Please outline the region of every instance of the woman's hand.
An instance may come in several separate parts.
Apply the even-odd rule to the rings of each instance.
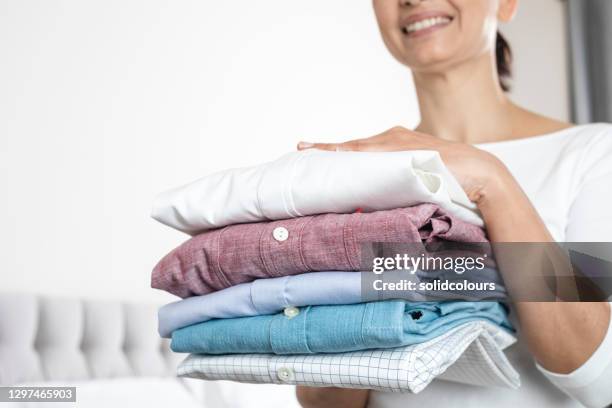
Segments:
[[[433,150],[439,152],[442,159],[445,164],[457,179],[470,200],[478,204],[486,195],[490,187],[496,185],[499,178],[508,173],[504,165],[493,155],[468,144],[447,141],[425,134],[399,127],[394,127],[384,132],[368,138],[352,140],[347,142],[336,144],[300,142],[297,146],[299,150],[313,148],[334,151],[394,151],[417,150]]]
[[[358,389],[353,389],[329,387],[314,387],[296,386],[296,396],[300,405],[304,408],[366,408],[370,390]]]

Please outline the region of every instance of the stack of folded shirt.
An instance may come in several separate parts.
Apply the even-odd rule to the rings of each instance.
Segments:
[[[364,250],[376,243],[487,243],[478,212],[433,151],[379,153],[331,152],[311,150],[287,155],[274,162],[254,167],[221,172],[158,196],[152,216],[163,223],[195,236],[165,256],[152,271],[152,286],[186,299],[161,307],[159,314],[159,334],[172,338],[172,350],[191,354],[179,367],[179,375],[204,379],[376,389],[389,391],[418,392],[436,377],[473,384],[517,387],[520,379],[501,351],[515,341],[505,308],[500,303],[456,301],[422,302],[427,294],[414,291],[405,298],[366,302],[362,288]],[[488,278],[499,279],[493,265],[482,272]],[[429,279],[430,273],[416,273],[415,279]]]

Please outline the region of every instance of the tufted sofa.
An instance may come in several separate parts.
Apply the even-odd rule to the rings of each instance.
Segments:
[[[65,381],[142,376],[174,376],[176,366],[183,356],[171,353],[166,341],[158,337],[156,327],[157,307],[153,305],[61,298],[23,294],[0,294],[0,385],[6,385],[42,381]]]

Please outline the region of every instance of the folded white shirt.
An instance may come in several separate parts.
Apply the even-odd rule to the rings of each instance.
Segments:
[[[187,233],[192,234],[232,224],[291,218],[322,213],[350,213],[359,208],[365,211],[378,211],[410,206],[426,202],[435,203],[457,217],[480,226],[484,225],[477,209],[442,162],[438,152],[429,151],[375,152],[334,152],[310,149],[305,151],[288,153],[275,161],[252,167],[227,170],[207,176],[187,185],[160,194],[155,199],[151,216],[162,223]]]
[[[234,355],[189,355],[177,368],[178,376],[211,380],[227,380],[251,383],[291,384],[296,385],[371,389],[390,392],[407,392],[418,393],[437,377],[442,379],[476,385],[518,388],[520,384],[519,375],[511,365],[502,350],[515,342],[516,338],[502,328],[484,321],[473,321],[457,327],[427,342],[398,348],[360,351],[335,354],[293,355],[254,354]]]

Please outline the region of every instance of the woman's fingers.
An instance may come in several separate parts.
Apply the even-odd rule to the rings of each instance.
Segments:
[[[297,146],[298,150],[315,149],[331,151],[377,151],[376,146],[363,142],[367,139],[358,139],[350,141],[341,143],[315,143],[300,141]]]
[[[310,142],[300,141],[299,143],[298,141],[297,148],[299,150],[304,150],[312,148],[314,148],[315,144]]]
[[[410,150],[435,147],[436,140],[432,138],[417,132],[411,131],[401,127],[394,127],[380,134],[368,138],[356,139],[342,143],[315,143],[303,141],[299,142],[297,146],[298,150],[317,149],[331,151],[360,151],[364,152]]]
[[[299,142],[297,146],[298,150],[317,149],[321,150],[334,151],[348,151],[353,150],[349,143],[319,143],[303,142]]]
[[[323,143],[315,143],[300,141],[297,146],[297,149],[300,150],[315,149],[332,151],[337,150],[336,147],[339,144]]]

